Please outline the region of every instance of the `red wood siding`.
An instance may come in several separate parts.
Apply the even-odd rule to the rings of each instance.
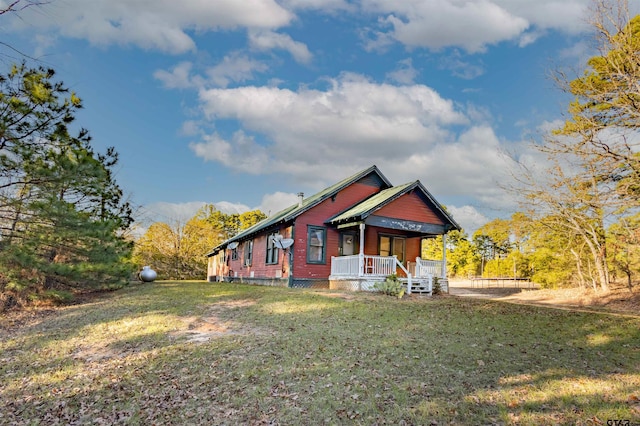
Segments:
[[[325,264],[307,264],[307,247],[308,225],[324,226],[327,219],[347,209],[357,203],[378,192],[381,188],[361,183],[354,183],[338,193],[334,199],[329,198],[318,205],[299,216],[295,222],[294,267],[294,278],[325,279],[330,275],[331,263],[330,265],[331,256],[339,256],[339,232],[333,228],[327,227],[326,242]]]
[[[412,192],[403,195],[377,211],[374,214],[378,216],[390,217],[418,222],[440,225],[444,223],[430,207],[425,202],[418,194]]]
[[[421,237],[410,237],[401,231],[394,230],[372,226],[365,226],[365,246],[364,253],[368,255],[379,255],[379,234],[401,237],[406,237],[405,250],[406,261],[407,260],[414,262],[416,257],[419,257],[421,252]]]
[[[289,264],[288,255],[285,255],[285,250],[279,250],[277,264],[266,264],[267,234],[262,234],[253,238],[253,254],[251,266],[244,266],[244,254],[245,242],[241,243],[238,248],[238,260],[230,260],[229,266],[232,271],[232,277],[237,271],[237,277],[250,278],[253,271],[255,278],[273,278],[277,277],[279,270],[282,274],[281,277],[289,277]],[[290,238],[291,234],[291,226],[277,231],[270,231],[269,234],[278,232],[285,238]]]

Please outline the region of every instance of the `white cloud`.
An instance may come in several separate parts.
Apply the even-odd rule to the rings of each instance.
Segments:
[[[407,182],[419,178],[438,200],[443,197],[453,197],[464,196],[472,193],[481,204],[498,208],[509,206],[511,203],[508,197],[497,184],[508,180],[509,162],[503,155],[503,146],[491,128],[487,126],[474,126],[460,135],[456,141],[439,143],[430,149],[410,154],[402,161],[386,164],[384,170],[394,181]]]
[[[193,201],[195,202],[179,203],[159,202],[148,205],[143,208],[142,217],[140,220],[143,224],[150,224],[154,222],[164,222],[170,224],[178,222],[183,224],[195,215],[200,208],[207,203],[199,201]]]
[[[556,120],[550,121],[545,120],[537,126],[537,131],[541,134],[543,135],[548,134],[553,131],[559,129],[563,127],[565,123],[563,120],[557,119]]]
[[[196,0],[157,0],[150,2],[123,0],[67,0],[60,2],[51,2],[36,8],[28,8],[21,12],[19,16],[10,16],[13,29],[21,29],[33,32],[40,30],[54,30],[67,37],[86,39],[97,45],[109,45],[113,44],[134,45],[147,49],[155,49],[175,54],[197,49],[194,40],[188,35],[189,31],[203,32],[224,29],[246,28],[259,29],[275,29],[288,25],[295,16],[273,0],[212,0],[208,1]]]
[[[170,224],[180,223],[183,224],[195,216],[200,209],[207,204],[213,204],[218,211],[227,214],[241,214],[248,211],[257,209],[266,214],[274,214],[283,209],[297,202],[297,195],[292,193],[277,192],[270,194],[265,194],[262,198],[260,205],[253,207],[241,203],[226,201],[220,201],[210,202],[198,201],[181,203],[159,202],[153,203],[143,207],[136,222],[141,229],[136,233],[142,235],[152,222],[164,222]]]
[[[379,34],[382,38],[390,37],[410,47],[424,47],[436,50],[441,48],[455,46],[464,48],[467,52],[482,52],[489,45],[516,38],[529,27],[528,20],[511,13],[493,2],[486,0],[461,2],[453,0],[413,1],[400,2],[393,0],[362,0],[364,10],[385,15],[382,24],[392,28],[388,31],[382,30]]]
[[[219,87],[226,87],[231,83],[243,82],[254,79],[254,72],[263,72],[268,69],[267,65],[238,52],[234,52],[224,57],[221,63],[215,66],[211,67],[207,70],[207,76],[213,85]]]
[[[240,214],[254,209],[249,208],[246,204],[236,203],[225,201],[212,202],[217,210],[223,213],[228,214]]]
[[[193,71],[193,64],[187,61],[179,63],[170,70],[156,70],[152,76],[162,82],[164,87],[168,89],[182,89],[214,87],[226,87],[232,83],[244,82],[254,79],[254,72],[263,72],[268,69],[267,65],[248,56],[239,52],[231,52],[222,59],[218,64],[206,69],[205,74],[207,76],[200,75]]]
[[[281,4],[282,4],[289,9],[302,10],[317,10],[332,13],[340,11],[357,11],[356,6],[351,4],[347,1],[343,0],[281,0]]]
[[[413,67],[412,58],[408,58],[398,62],[398,66],[397,69],[387,74],[387,78],[398,83],[403,84],[413,84],[415,80],[418,75],[418,71]]]
[[[588,7],[592,4],[592,0],[526,0],[522,1],[504,0],[492,0],[495,4],[499,5],[509,12],[526,20],[536,27],[543,30],[551,29],[574,35],[584,32],[588,30],[588,25],[585,20]]]
[[[522,34],[519,41],[518,46],[522,48],[534,43],[536,41],[545,34],[544,32],[540,31],[529,31]]]
[[[262,30],[260,31],[250,31],[249,36],[249,41],[252,48],[259,50],[269,50],[278,49],[288,51],[298,63],[308,64],[312,59],[312,55],[305,44],[300,42],[294,41],[289,35],[278,33],[271,31]]]
[[[182,203],[158,202],[143,206],[137,215],[132,234],[136,238],[141,237],[147,230],[152,223],[159,222],[164,222],[171,226],[178,225],[184,225],[189,220],[195,216],[199,209],[208,204],[214,204],[217,210],[227,214],[240,214],[252,209],[243,204],[224,201],[209,203],[202,201],[196,201]]]
[[[559,54],[559,58],[571,64],[573,68],[583,70],[585,65],[591,57],[600,54],[594,48],[593,44],[585,40],[581,40],[569,47],[561,50]]]
[[[212,202],[196,201],[191,202],[180,203],[160,202],[150,204],[144,207],[141,222],[148,223],[159,221],[171,224],[177,222],[184,223],[196,215],[199,209],[208,204],[213,204],[218,211],[228,214],[240,214],[250,210],[250,207],[244,204],[225,201]]]
[[[432,89],[424,85],[398,86],[372,83],[360,75],[346,74],[329,81],[329,88],[323,91],[302,88],[297,91],[272,87],[247,87],[204,90],[199,93],[203,111],[208,120],[227,119],[237,120],[243,129],[261,136],[260,142],[248,138],[243,134],[236,134],[230,142],[217,135],[211,135],[191,146],[198,156],[249,173],[278,172],[293,175],[307,183],[330,178],[333,169],[340,175],[345,166],[350,170],[365,167],[381,159],[389,161],[405,159],[407,152],[426,151],[440,141],[450,139],[446,126],[468,123],[465,115],[454,107],[453,102],[442,98]]]
[[[197,121],[189,120],[183,123],[181,128],[179,132],[180,135],[187,136],[196,136],[200,134],[200,125]]]
[[[460,207],[451,206],[447,206],[447,210],[450,212],[454,219],[463,229],[467,233],[470,238],[476,230],[492,220],[472,206],[465,205]]]
[[[183,62],[176,65],[171,71],[161,70],[154,71],[153,77],[162,82],[165,88],[172,89],[183,89],[196,87],[196,83],[191,78],[192,63],[188,62]]]
[[[225,140],[216,134],[203,136],[203,142],[199,143],[192,143],[189,145],[196,155],[208,161],[213,161],[218,162],[228,167],[238,169],[248,173],[257,174],[268,172],[269,158],[265,148],[259,145],[242,131],[237,131],[233,136],[231,141]]]
[[[297,20],[295,11],[305,12],[309,16],[325,14],[364,15],[378,19],[377,29],[364,26],[357,30],[374,34],[366,43],[368,48],[383,48],[391,43],[399,42],[409,47],[422,47],[436,50],[447,47],[458,47],[470,52],[483,52],[489,46],[505,41],[514,41],[525,47],[547,31],[552,30],[575,35],[586,31],[589,27],[585,19],[590,0],[404,0],[280,0],[186,0],[178,2],[173,0],[157,0],[153,2],[122,0],[67,0],[48,3],[37,8],[27,8],[19,13],[6,16],[5,30],[21,29],[38,36],[45,46],[58,36],[85,39],[96,45],[130,45],[177,54],[198,50],[192,34],[223,30],[248,29],[252,47],[262,50],[281,49],[287,51],[300,63],[310,63],[312,55],[305,44],[277,31]]]
[[[260,204],[257,208],[269,216],[274,214],[296,203],[298,199],[296,194],[292,193],[278,192],[273,193],[264,195]]]
[[[488,46],[506,41],[516,41],[521,48],[534,42],[550,30],[576,35],[590,30],[586,19],[592,0],[433,0],[429,1],[413,0],[399,2],[395,0],[361,0],[361,7],[366,12],[380,15],[380,27],[373,39],[367,41],[367,48],[384,48],[394,40],[410,47],[422,47],[436,50],[447,47],[458,47],[470,52],[484,52]]]
[[[344,75],[330,81],[327,90],[302,88],[297,91],[268,87],[247,87],[200,91],[203,113],[210,120],[236,120],[240,128],[255,135],[249,138],[242,130],[227,140],[216,134],[203,137],[202,141],[190,144],[195,153],[205,160],[218,162],[232,169],[251,174],[275,173],[291,177],[302,185],[320,189],[372,164],[377,164],[395,185],[419,179],[439,198],[455,199],[472,193],[481,205],[499,209],[513,208],[511,197],[500,187],[500,183],[508,181],[511,163],[504,153],[507,143],[510,148],[516,144],[501,141],[487,123],[492,119],[487,112],[470,105],[464,112],[425,85],[398,86],[374,83],[359,75]],[[465,128],[469,123],[470,116],[477,123]]]

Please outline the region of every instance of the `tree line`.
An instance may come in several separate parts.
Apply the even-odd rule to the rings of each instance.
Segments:
[[[640,16],[630,17],[628,1],[595,0],[590,23],[595,31],[599,54],[590,59],[583,74],[573,78],[561,71],[554,72],[554,80],[571,98],[565,123],[533,145],[541,157],[536,163],[527,158],[513,158],[515,184],[507,189],[519,200],[521,211],[507,220],[495,220],[478,230],[469,242],[457,236],[452,239],[452,271],[477,272],[509,276],[504,269],[514,265],[516,270],[545,285],[574,284],[607,290],[613,279],[624,278],[630,287],[639,267],[640,175]]]
[[[156,222],[150,225],[144,234],[136,241],[133,258],[134,263],[140,268],[145,265],[151,265],[161,279],[204,279],[207,275],[207,259],[204,255],[214,247],[267,217],[264,213],[259,210],[248,211],[241,214],[233,213],[224,213],[216,209],[214,204],[206,204],[193,217],[186,221],[175,219],[168,222]]]
[[[495,219],[484,225],[470,236],[463,231],[455,231],[447,234],[446,253],[449,277],[459,278],[482,277],[527,278],[545,288],[574,287],[601,289],[600,277],[591,253],[584,242],[569,233],[562,227],[553,228],[557,217],[534,218],[518,212],[507,219]],[[605,229],[606,258],[605,259],[609,280],[623,283],[630,288],[637,282],[640,271],[640,215],[623,217]],[[442,239],[427,240],[423,246],[422,257],[439,260],[442,255]]]

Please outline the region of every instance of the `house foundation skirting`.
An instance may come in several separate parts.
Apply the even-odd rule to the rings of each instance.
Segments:
[[[329,279],[329,288],[337,290],[358,291],[376,291],[374,288],[375,284],[381,282],[385,281],[386,277],[352,277],[330,276]],[[431,294],[431,286],[427,286],[425,279],[416,278],[413,282],[412,293],[426,293]],[[444,280],[440,279],[440,289],[444,294],[449,292],[448,280]],[[406,279],[401,281],[406,285],[407,285]]]
[[[302,288],[325,289],[329,289],[329,281],[326,279],[313,279],[293,278],[291,286],[294,288]]]
[[[381,282],[385,280],[385,277],[371,277],[355,278],[337,277],[329,276],[329,288],[336,290],[363,291],[375,291],[374,286],[377,282]]]
[[[282,278],[256,277],[252,278],[250,277],[209,276],[208,279],[209,282],[217,282],[238,283],[267,286],[280,287],[290,287],[290,283],[292,288],[304,288],[329,289],[329,281],[326,279],[308,279],[294,278],[291,283],[288,277]]]
[[[210,276],[209,279],[210,282],[218,282],[220,281],[230,283],[239,283],[257,285],[279,287],[288,287],[289,282],[289,278],[275,278],[261,277],[257,278],[241,277],[227,277],[229,276],[222,277]]]

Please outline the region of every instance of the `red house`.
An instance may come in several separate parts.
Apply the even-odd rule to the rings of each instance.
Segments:
[[[264,220],[214,248],[208,255],[208,281],[228,281],[292,287],[312,287],[361,290],[370,290],[375,283],[384,280],[387,275],[396,274],[406,283],[408,292],[431,293],[434,276],[438,278],[443,289],[447,290],[446,261],[420,259],[422,240],[442,235],[460,227],[419,181],[394,187],[375,165],[331,186],[308,198],[299,193],[299,202]]]

